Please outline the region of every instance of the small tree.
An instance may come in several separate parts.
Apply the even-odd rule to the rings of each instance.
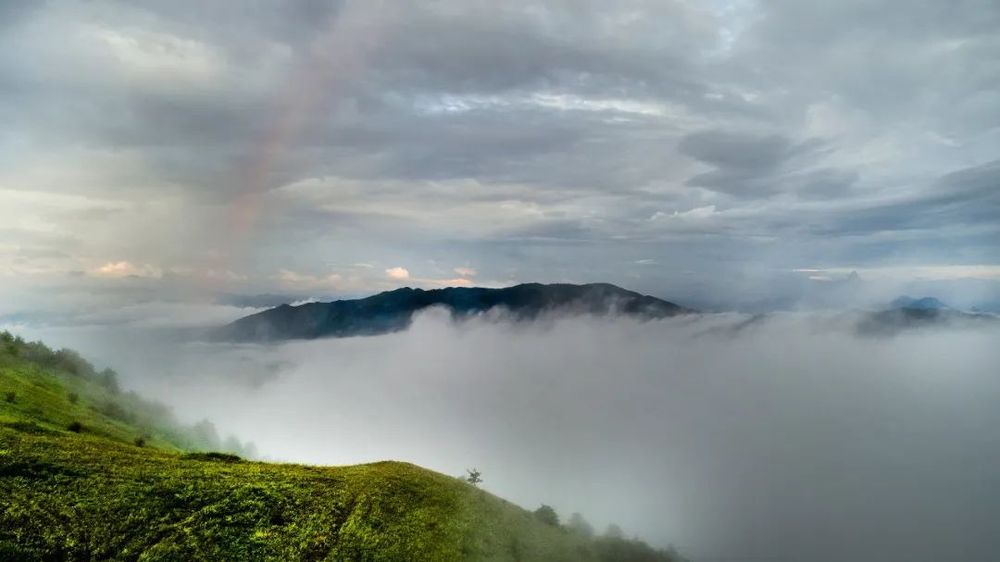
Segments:
[[[139,436],[141,437],[137,437],[134,441],[134,444],[138,447],[144,447],[146,444],[146,440],[144,436]]]
[[[74,392],[70,392],[68,395],[68,400],[71,404],[76,405],[79,401],[79,396],[78,394]]]
[[[471,484],[477,486],[483,481],[481,477],[481,473],[477,468],[467,469],[467,475],[465,478],[466,481]]]
[[[81,433],[83,429],[83,425],[78,421],[73,421],[68,425],[67,429],[72,432],[77,433]]]
[[[548,505],[542,504],[534,513],[536,518],[545,524],[552,526],[559,526],[559,520],[558,515],[552,507]]]
[[[14,403],[16,400],[16,392],[12,391],[9,391],[5,393],[5,401],[9,403]]]
[[[105,368],[99,375],[99,383],[112,393],[117,394],[120,390],[118,379],[118,375],[112,368]]]
[[[0,343],[3,343],[7,353],[13,356],[17,356],[19,352],[17,341],[13,335],[6,331],[0,332]]]

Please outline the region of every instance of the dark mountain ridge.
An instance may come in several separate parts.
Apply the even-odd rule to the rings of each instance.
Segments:
[[[891,304],[890,308],[865,314],[857,325],[858,333],[865,335],[892,335],[911,329],[946,326],[956,327],[990,325],[998,321],[998,316],[986,313],[968,312],[952,309],[939,300],[931,297],[916,299],[908,297],[900,297]]]
[[[945,310],[951,308],[939,299],[932,297],[915,298],[907,296],[901,296],[892,301],[890,305],[890,309],[932,310]]]
[[[673,303],[604,283],[579,285],[529,283],[498,289],[454,287],[430,290],[403,288],[359,299],[311,303],[295,306],[285,304],[238,320],[216,331],[213,338],[229,341],[273,341],[382,334],[402,330],[409,326],[416,312],[434,306],[446,307],[455,319],[462,318],[501,308],[516,321],[531,320],[547,314],[586,314],[599,315],[622,314],[645,319],[663,318],[692,311]]]

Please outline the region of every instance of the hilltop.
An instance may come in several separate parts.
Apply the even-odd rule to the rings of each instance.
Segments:
[[[526,321],[548,314],[587,314],[598,315],[621,314],[647,319],[663,318],[692,311],[673,303],[608,284],[545,284],[531,283],[496,289],[455,287],[430,290],[403,288],[360,299],[310,303],[294,306],[285,304],[238,320],[216,331],[213,336],[218,339],[230,341],[272,341],[383,334],[408,328],[416,312],[434,306],[445,307],[455,319],[501,309],[513,320]]]
[[[906,295],[894,299],[888,308],[893,309],[930,310],[941,310],[950,309],[950,307],[940,300],[933,297],[914,298]]]
[[[472,560],[494,561],[671,562],[678,557],[617,535],[597,537],[577,532],[510,503],[466,482],[400,461],[340,467],[321,467],[246,461],[249,447],[233,439],[221,440],[203,424],[189,428],[176,422],[165,407],[119,389],[113,370],[98,371],[73,351],[56,351],[0,333],[0,498],[0,560],[24,562],[58,560],[275,560],[362,560],[369,561]],[[228,446],[231,452],[205,451]]]
[[[936,298],[931,297],[915,298],[903,296],[892,301],[887,309],[863,313],[857,324],[857,332],[864,335],[891,335],[909,330],[945,326],[972,327],[993,324],[998,321],[998,316],[986,313],[968,312],[954,309]]]

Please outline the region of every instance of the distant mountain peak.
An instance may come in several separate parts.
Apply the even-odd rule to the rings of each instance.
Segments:
[[[936,298],[932,297],[923,297],[918,299],[908,296],[901,296],[894,300],[890,305],[891,309],[935,310],[943,310],[952,308]]]
[[[416,312],[434,306],[444,307],[456,318],[468,317],[495,309],[504,309],[514,321],[529,320],[548,314],[583,314],[602,315],[620,314],[646,319],[662,318],[692,311],[674,303],[628,290],[608,283],[578,284],[551,284],[527,283],[504,288],[455,287],[428,290],[406,287],[384,292],[364,298],[294,306],[286,304],[240,319],[218,330],[214,335],[218,339],[229,341],[274,341],[385,334],[407,328]]]

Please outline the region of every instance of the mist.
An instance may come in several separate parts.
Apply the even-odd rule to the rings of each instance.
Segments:
[[[419,315],[410,330],[385,336],[319,340],[275,345],[226,345],[171,341],[154,328],[126,330],[130,338],[115,340],[113,328],[46,335],[112,360],[132,389],[170,404],[182,420],[212,419],[221,432],[252,440],[267,459],[318,464],[350,464],[388,459],[404,460],[455,476],[474,466],[483,471],[485,489],[530,509],[549,503],[564,517],[579,511],[600,529],[611,522],[658,545],[672,544],[694,560],[837,560],[906,561],[989,558],[1000,546],[990,526],[1000,515],[1000,448],[996,432],[1000,394],[998,330],[953,328],[911,331],[892,337],[866,338],[856,334],[849,314],[777,314],[751,322],[747,316],[722,314],[644,322],[620,318],[559,318],[518,325],[493,316],[455,323],[441,310]]]

